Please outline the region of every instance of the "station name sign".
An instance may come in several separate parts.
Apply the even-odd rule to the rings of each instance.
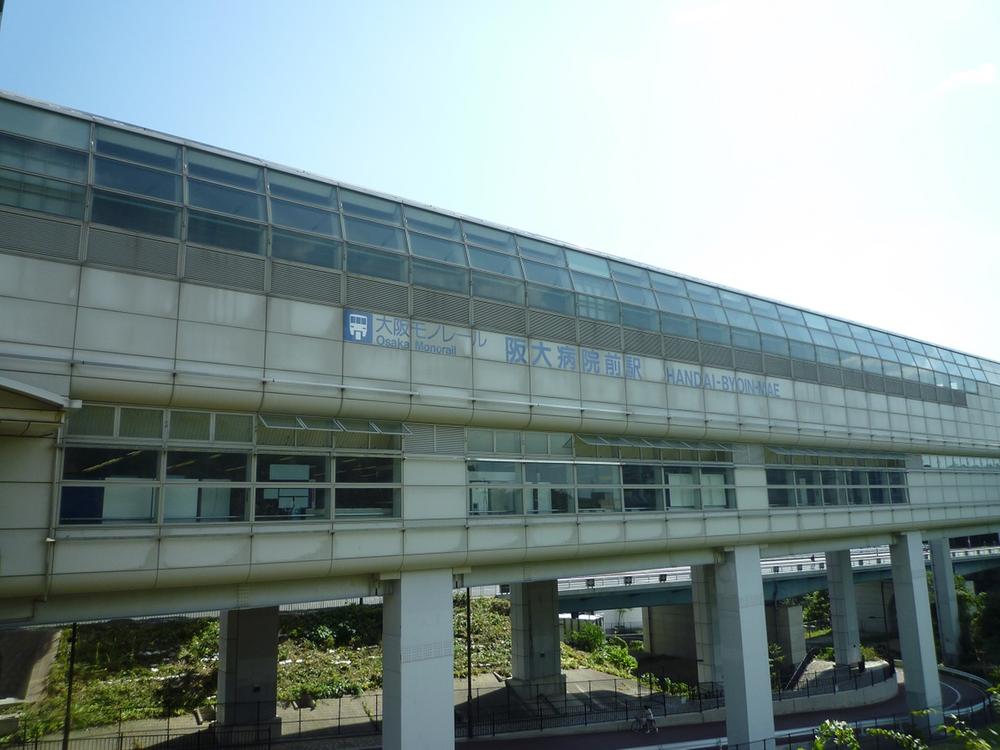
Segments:
[[[447,357],[472,357],[537,368],[649,382],[664,382],[669,385],[782,399],[781,384],[769,379],[740,375],[730,372],[679,366],[657,359],[523,337],[487,333],[445,324],[424,322],[345,307],[343,321],[343,337],[346,342],[397,350],[412,351]]]

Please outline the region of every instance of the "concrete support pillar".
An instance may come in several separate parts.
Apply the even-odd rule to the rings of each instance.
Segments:
[[[217,727],[230,727],[270,725],[273,738],[280,734],[280,719],[276,716],[277,680],[278,607],[223,611],[220,615],[219,655],[217,710]]]
[[[805,658],[806,647],[801,605],[790,605],[778,602],[774,607],[765,607],[768,640],[780,646],[783,656],[782,665],[797,665]]]
[[[693,624],[699,683],[717,683],[723,681],[722,661],[716,586],[716,570],[714,565],[693,565],[691,569]]]
[[[643,608],[643,647],[648,653],[663,656],[691,658],[691,643],[695,641],[695,630],[691,606],[684,604],[674,604],[647,607]]]
[[[387,582],[383,607],[383,746],[386,750],[454,748],[454,731],[452,575],[449,570],[403,572],[398,580]]]
[[[512,660],[512,676],[507,682],[508,687],[526,696],[547,695],[561,695],[565,693],[566,680],[560,669],[560,651],[558,590],[556,580],[515,584],[511,586]]]
[[[942,662],[953,666],[959,662],[961,646],[958,605],[952,561],[950,553],[950,544],[948,538],[930,540],[931,561],[933,573],[939,638]]]
[[[929,709],[941,712],[942,700],[936,660],[926,575],[922,551],[922,540],[919,532],[908,532],[897,535],[890,548],[899,637],[903,663],[907,704],[911,711]]]
[[[757,748],[773,748],[775,736],[767,646],[763,591],[761,578],[759,548],[755,546],[741,546],[725,552],[721,563],[716,565],[716,582],[724,687],[726,699],[726,724],[728,745],[754,743]]]
[[[856,665],[861,659],[857,600],[852,568],[850,550],[826,551],[826,561],[832,631],[836,665]]]

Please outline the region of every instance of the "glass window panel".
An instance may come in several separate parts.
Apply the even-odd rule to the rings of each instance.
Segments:
[[[784,326],[779,322],[770,318],[762,317],[756,317],[757,325],[758,329],[763,333],[769,334],[775,336],[786,337]]]
[[[883,362],[883,366],[884,374],[891,377],[902,378],[902,366],[894,362]]]
[[[325,488],[299,487],[258,488],[256,492],[255,520],[309,520],[330,518],[330,490]]]
[[[234,250],[258,254],[263,253],[264,239],[264,226],[232,219],[189,211],[188,226],[188,242],[213,245]]]
[[[262,195],[197,180],[189,179],[188,184],[188,199],[191,205],[237,216],[261,220],[265,217],[264,199]]]
[[[840,363],[842,367],[844,367],[859,370],[861,369],[861,358],[859,355],[851,353],[841,352],[840,357]]]
[[[904,350],[908,349],[907,345],[906,340],[899,336],[888,334],[893,347],[897,349]]]
[[[321,209],[271,198],[271,216],[273,223],[297,229],[336,237],[340,237],[340,223],[338,215]]]
[[[522,480],[521,464],[516,462],[500,461],[467,461],[467,475],[469,484],[492,485],[501,484],[520,484]]]
[[[412,232],[410,232],[410,249],[413,254],[424,257],[464,266],[467,266],[464,244]]]
[[[259,454],[257,458],[257,482],[328,482],[328,457],[320,455],[282,454]]]
[[[832,335],[824,331],[812,329],[811,332],[814,343],[831,348],[836,348],[836,344]]]
[[[587,294],[616,299],[617,299],[614,283],[608,278],[601,278],[574,271],[571,274],[576,291]]]
[[[523,265],[526,279],[530,281],[561,287],[567,289],[572,289],[569,274],[566,270],[530,261],[523,261]]]
[[[840,364],[840,355],[837,350],[823,347],[817,347],[816,352],[817,360],[822,363],[830,365],[837,366]]]
[[[761,347],[761,338],[759,334],[753,331],[749,331],[736,328],[732,328],[731,333],[733,346],[748,349],[759,350]]]
[[[578,294],[576,297],[576,306],[578,315],[592,319],[613,323],[618,323],[620,320],[620,309],[618,303],[610,300]]]
[[[718,305],[720,301],[717,289],[698,283],[687,281],[686,286],[688,295],[691,299]]]
[[[340,190],[341,202],[344,212],[359,216],[376,219],[401,225],[402,214],[400,204],[396,202],[348,190]]]
[[[877,374],[881,374],[883,373],[881,360],[871,357],[862,357],[862,369],[866,372]]]
[[[156,489],[152,487],[118,485],[109,486],[63,487],[61,492],[60,513],[60,523],[67,524],[100,523],[149,523],[156,520]]]
[[[734,491],[725,485],[732,485],[731,469],[702,467],[700,471],[701,497],[702,508],[724,508],[734,503],[730,502]]]
[[[347,247],[347,270],[353,273],[362,274],[404,282],[408,280],[408,261],[407,257],[351,246]]]
[[[675,313],[679,315],[693,316],[694,314],[690,302],[685,298],[663,292],[657,291],[655,295],[662,311]]]
[[[83,215],[85,188],[80,185],[29,175],[0,168],[0,204],[11,206],[18,208],[64,216],[81,220]]]
[[[180,207],[163,204],[132,197],[94,190],[91,219],[95,223],[118,227],[139,232],[179,239],[180,216],[181,212]]]
[[[830,332],[837,335],[846,336],[851,336],[850,325],[838,320],[827,318],[826,321]]]
[[[731,325],[746,329],[753,330],[757,329],[756,319],[750,313],[727,309],[725,312]]]
[[[34,172],[53,177],[85,182],[87,175],[87,153],[37,142],[0,133],[0,166],[6,166],[20,170]]]
[[[272,256],[282,259],[339,269],[341,265],[342,243],[278,229],[272,229]]]
[[[465,294],[469,294],[469,272],[464,269],[414,258],[412,262],[412,283],[419,286],[423,286]]]
[[[815,360],[815,350],[812,344],[791,340],[789,342],[790,356],[799,359],[811,361]]]
[[[204,152],[189,149],[187,153],[188,167],[188,174],[193,177],[202,178],[229,185],[259,192],[263,187],[263,169],[256,165]]]
[[[70,447],[64,451],[63,480],[153,479],[157,479],[159,451],[151,450],[141,450],[125,448],[106,448]]]
[[[629,327],[658,332],[659,330],[659,314],[654,309],[635,307],[628,305],[622,305],[622,324]]]
[[[543,487],[531,487],[526,490],[526,504],[525,513],[567,513],[574,512],[574,491],[570,488],[560,488],[545,486]]]
[[[95,183],[104,187],[136,193],[173,202],[179,202],[181,197],[181,176],[165,172],[98,157],[95,160]]]
[[[837,348],[843,351],[858,353],[858,347],[854,339],[839,335],[835,335],[834,338]]]
[[[578,464],[576,467],[577,484],[621,484],[620,469],[618,464]]]
[[[622,508],[622,492],[620,488],[602,488],[581,487],[577,488],[577,507],[580,512],[620,512]]]
[[[475,268],[518,278],[523,278],[521,267],[516,257],[477,248],[469,247],[469,256],[472,267]]]
[[[829,329],[826,319],[820,316],[807,312],[803,312],[802,314],[805,320],[806,326],[813,329],[817,329],[823,331],[828,331]]]
[[[572,464],[548,463],[524,463],[524,482],[534,484],[561,484],[565,485],[573,483]]]
[[[789,347],[787,339],[766,335],[761,335],[761,342],[763,351],[770,354],[781,356],[789,356]]]
[[[856,340],[858,348],[861,354],[871,357],[878,357],[878,351],[874,344],[868,341],[860,340]]]
[[[643,511],[654,511],[663,509],[663,490],[659,488],[646,487],[648,488],[624,488],[624,506],[626,511],[640,512]]]
[[[505,430],[497,430],[494,432],[495,446],[496,451],[500,453],[521,453],[521,433],[517,431]]]
[[[528,306],[574,316],[575,308],[575,300],[572,292],[546,287],[542,287],[528,284],[527,289]]]
[[[335,517],[338,521],[352,518],[373,517],[400,517],[400,490],[396,488],[361,488],[337,487],[335,494]]]
[[[466,430],[466,435],[467,447],[470,452],[480,452],[493,453],[493,430],[475,429],[470,428]]]
[[[623,484],[630,485],[654,485],[663,483],[662,475],[660,467],[656,465],[628,464],[623,464],[621,468]]]
[[[644,269],[614,261],[609,261],[610,268],[612,277],[615,281],[628,283],[646,287],[650,287],[649,273]]]
[[[879,344],[876,348],[881,358],[894,362],[898,361],[894,350],[890,347]]]
[[[720,344],[727,345],[731,344],[729,330],[727,326],[705,321],[698,321],[697,327],[698,333],[698,338],[704,341]]]
[[[750,297],[748,300],[752,311],[755,315],[759,315],[771,318],[778,318],[778,314],[776,306],[773,303]]]
[[[657,291],[682,297],[687,297],[687,292],[683,280],[672,276],[654,273],[650,273],[650,278],[653,289]]]
[[[653,294],[650,290],[618,282],[616,285],[619,297],[622,301],[637,305],[644,306],[655,309],[657,307],[655,298]]]
[[[569,267],[572,270],[602,276],[607,278],[610,273],[608,263],[606,259],[571,250],[566,250],[566,256]]]
[[[875,330],[870,331],[873,340],[876,344],[888,347],[892,346],[891,340],[890,340],[888,335],[883,332]]]
[[[785,322],[784,326],[787,336],[791,339],[803,342],[812,343],[812,339],[808,330],[804,327]]]
[[[547,243],[523,237],[518,237],[517,241],[522,258],[527,258],[555,265],[562,266],[566,266],[563,248]]]
[[[469,492],[470,498],[469,510],[471,514],[503,514],[508,515],[521,513],[521,506],[522,492],[520,488],[488,487],[472,487]]]
[[[685,466],[664,466],[665,479],[668,485],[667,500],[669,508],[694,508],[700,504],[700,494],[696,485],[694,468]]]
[[[268,170],[268,177],[269,191],[272,196],[334,209],[337,209],[336,187],[333,185],[285,173]]]
[[[669,314],[665,313],[661,313],[661,329],[663,333],[690,338],[697,338],[696,324],[694,319]]]
[[[242,482],[249,481],[249,470],[250,464],[249,455],[245,453],[224,453],[197,451],[169,451],[167,455],[166,476],[168,480],[186,480]]]
[[[515,254],[517,249],[513,237],[510,233],[468,222],[462,222],[466,238],[469,243],[511,254]]]
[[[472,271],[472,292],[473,296],[496,300],[520,305],[524,305],[525,297],[524,282]]]
[[[852,335],[857,340],[872,341],[871,333],[868,329],[852,324],[848,324]]]
[[[725,313],[721,307],[693,300],[692,305],[694,309],[695,316],[700,319],[723,324],[727,324],[728,320]]]
[[[724,290],[719,290],[719,295],[723,306],[731,310],[743,311],[747,313],[751,312],[748,300],[745,296]]]
[[[406,252],[406,244],[403,231],[398,228],[351,217],[344,218],[347,239],[358,242],[382,248],[396,250],[402,252]]]
[[[548,437],[546,433],[529,432],[525,432],[523,436],[524,440],[524,452],[527,454],[543,454],[548,453]]]
[[[165,488],[164,521],[168,523],[203,522],[243,522],[248,520],[247,488],[191,485],[175,485]]]
[[[440,236],[459,241],[463,239],[458,219],[440,214],[409,206],[404,206],[404,212],[407,228]]]
[[[96,153],[176,172],[180,171],[181,150],[179,146],[132,133],[98,125],[96,129]]]
[[[89,148],[90,126],[87,122],[15,102],[3,100],[0,103],[0,129],[38,139],[57,143],[85,150]]]
[[[392,484],[401,482],[401,460],[397,458],[385,457],[357,456],[337,456],[336,461],[336,482],[345,484],[374,483]]]
[[[796,324],[800,326],[805,326],[805,321],[801,311],[779,305],[777,308],[779,318],[786,323]]]

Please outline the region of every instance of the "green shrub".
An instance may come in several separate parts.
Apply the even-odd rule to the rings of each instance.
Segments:
[[[566,636],[565,640],[567,644],[577,649],[589,652],[596,652],[605,642],[605,635],[602,629],[596,624],[587,622],[581,624],[577,630],[570,631]]]

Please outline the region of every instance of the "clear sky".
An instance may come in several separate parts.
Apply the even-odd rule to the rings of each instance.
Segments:
[[[349,2],[290,0],[7,0],[0,35],[0,88],[216,145],[324,175],[1000,360],[1000,3],[990,0],[816,1],[597,2],[575,1]]]

